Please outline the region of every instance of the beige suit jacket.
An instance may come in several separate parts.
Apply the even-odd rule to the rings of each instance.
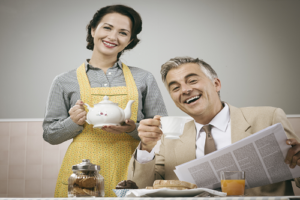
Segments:
[[[183,135],[180,138],[180,140],[170,140],[162,138],[161,141],[160,151],[153,160],[147,163],[143,164],[140,163],[135,160],[134,156],[136,152],[132,156],[128,170],[128,179],[135,181],[140,188],[144,188],[147,186],[152,186],[154,181],[158,179],[173,180],[179,180],[174,172],[175,166],[182,164],[195,159],[196,157],[196,130],[194,121],[186,123]],[[299,142],[299,138],[295,134],[283,110],[279,108],[267,107],[253,107],[237,108],[228,104],[229,105],[231,122],[231,136],[232,144],[260,130],[277,123],[281,123],[283,126],[288,138],[296,138]],[[291,180],[246,190],[246,194],[249,196],[275,196],[294,195],[291,183]],[[296,180],[297,186],[298,184],[298,180]]]

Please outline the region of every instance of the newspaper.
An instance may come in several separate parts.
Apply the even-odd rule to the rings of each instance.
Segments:
[[[193,183],[202,188],[216,189],[220,188],[220,171],[245,171],[246,182],[245,185],[246,189],[266,185],[300,177],[300,169],[299,165],[292,169],[284,162],[288,150],[291,146],[286,144],[286,134],[281,124],[277,123],[237,142],[229,146],[216,151],[202,157],[183,164],[176,167],[174,171],[179,179],[180,180]]]

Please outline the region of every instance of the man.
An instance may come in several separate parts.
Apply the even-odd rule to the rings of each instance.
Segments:
[[[141,121],[138,129],[141,142],[136,151],[131,159],[128,171],[128,179],[135,181],[140,188],[152,185],[154,180],[159,179],[173,180],[178,179],[173,170],[176,166],[203,156],[208,153],[212,147],[216,150],[225,147],[273,124],[281,123],[288,137],[287,144],[292,146],[288,152],[285,161],[292,168],[300,164],[300,143],[297,142],[298,138],[295,134],[282,109],[270,107],[255,107],[237,108],[221,101],[220,96],[221,83],[215,71],[206,63],[198,59],[194,59],[189,57],[178,57],[170,60],[162,66],[161,71],[162,79],[176,106],[193,118],[195,120],[186,123],[183,134],[179,140],[174,140],[164,139],[160,126],[160,116],[156,116],[152,119],[146,119]],[[246,194],[250,196],[261,196],[266,195],[273,196],[294,195],[290,179],[282,182],[246,190]],[[154,147],[161,138],[161,144],[159,154],[154,155]],[[210,134],[206,135],[207,127],[210,127]],[[213,144],[206,145],[209,141]],[[297,184],[298,186],[298,179],[296,179]]]

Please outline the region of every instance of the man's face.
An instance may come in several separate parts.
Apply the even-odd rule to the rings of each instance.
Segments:
[[[192,63],[187,63],[182,65],[177,68],[171,69],[168,73],[166,77],[166,86],[173,100],[178,108],[192,117],[197,121],[197,119],[201,119],[210,118],[216,115],[219,111],[219,107],[216,105],[221,105],[219,97],[218,92],[221,88],[221,83],[219,79],[215,79],[212,81],[203,73],[198,64]]]

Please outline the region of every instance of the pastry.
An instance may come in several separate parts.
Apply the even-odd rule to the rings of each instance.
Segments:
[[[83,190],[82,188],[78,187],[74,187],[73,190],[74,195],[79,196],[85,196],[86,194]]]
[[[88,178],[84,178],[82,179],[80,185],[81,183],[82,187],[87,188],[94,188],[96,185],[96,179],[92,177],[86,177]]]
[[[100,197],[100,196],[99,192],[97,192],[87,189],[83,189],[84,192],[90,196],[99,197]]]
[[[138,187],[134,181],[128,180],[124,180],[120,182],[119,182],[116,187],[116,189],[138,189]]]

